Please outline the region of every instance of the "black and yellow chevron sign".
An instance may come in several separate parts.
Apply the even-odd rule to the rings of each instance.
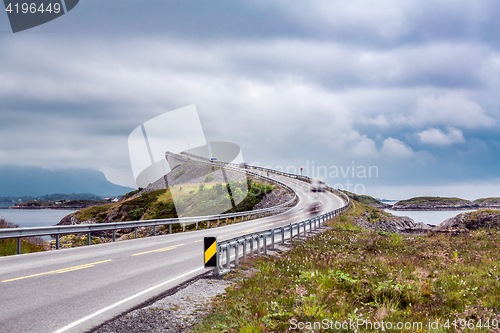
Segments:
[[[210,267],[216,267],[217,265],[217,254],[216,256],[217,248],[217,244],[216,246],[217,241],[216,237],[204,237],[204,256],[205,268]]]

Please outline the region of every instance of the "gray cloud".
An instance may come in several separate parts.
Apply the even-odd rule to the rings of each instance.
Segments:
[[[287,1],[206,2],[89,0],[81,3],[74,11],[34,31],[55,30],[53,34],[0,34],[0,164],[9,164],[98,168],[105,172],[109,179],[125,185],[133,185],[127,146],[127,135],[138,125],[162,113],[196,103],[208,140],[239,143],[247,160],[270,165],[299,165],[312,160],[324,165],[376,164],[381,170],[380,179],[362,180],[368,184],[452,181],[459,178],[484,179],[495,176],[496,150],[500,139],[493,133],[496,126],[500,65],[497,38],[490,29],[498,24],[493,12],[498,6],[495,2],[385,1],[374,4],[370,1],[333,2],[313,1],[291,4]],[[451,135],[441,131],[451,126],[462,134],[465,142],[459,146],[425,145],[417,133],[433,134]],[[479,155],[487,156],[487,167],[483,161],[468,158],[467,154]]]

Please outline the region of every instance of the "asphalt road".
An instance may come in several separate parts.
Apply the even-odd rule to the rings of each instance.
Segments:
[[[307,184],[296,180],[272,174],[270,176],[288,184],[295,190],[300,200],[297,206],[285,213],[217,228],[103,244],[60,250],[4,257],[0,257],[0,332],[84,332],[206,271],[203,267],[203,237],[208,236],[217,236],[219,240],[229,239],[245,234],[277,227],[307,219],[311,216],[307,208],[315,200],[321,200],[320,213],[337,209],[344,205],[343,200],[329,192],[311,193]]]

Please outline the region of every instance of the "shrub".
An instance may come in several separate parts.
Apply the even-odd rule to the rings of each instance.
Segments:
[[[222,195],[224,192],[224,187],[221,183],[217,183],[214,188],[215,188],[217,195]]]
[[[212,182],[210,181],[214,180],[214,176],[213,173],[209,173],[205,176],[204,181],[205,183]]]
[[[174,179],[176,179],[182,176],[185,172],[185,170],[181,170],[177,172],[174,174]]]
[[[205,188],[205,184],[201,183],[199,186],[199,191],[203,191]]]

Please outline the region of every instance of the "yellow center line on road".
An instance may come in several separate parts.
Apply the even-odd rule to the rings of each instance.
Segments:
[[[76,266],[71,267],[52,271],[41,273],[25,276],[7,280],[0,281],[3,283],[4,282],[8,282],[39,276],[50,274],[56,274],[69,272],[82,269],[87,268],[93,267],[95,265],[111,261],[114,259],[108,259],[110,260],[106,260],[98,262]]]
[[[195,241],[194,242],[194,243],[204,241],[202,240],[197,240]]]
[[[131,255],[132,256],[137,256],[145,254],[157,252],[161,252],[171,250],[176,248],[177,247],[184,245],[185,244],[177,244],[179,245],[175,245],[167,247],[154,250],[144,252]]]

